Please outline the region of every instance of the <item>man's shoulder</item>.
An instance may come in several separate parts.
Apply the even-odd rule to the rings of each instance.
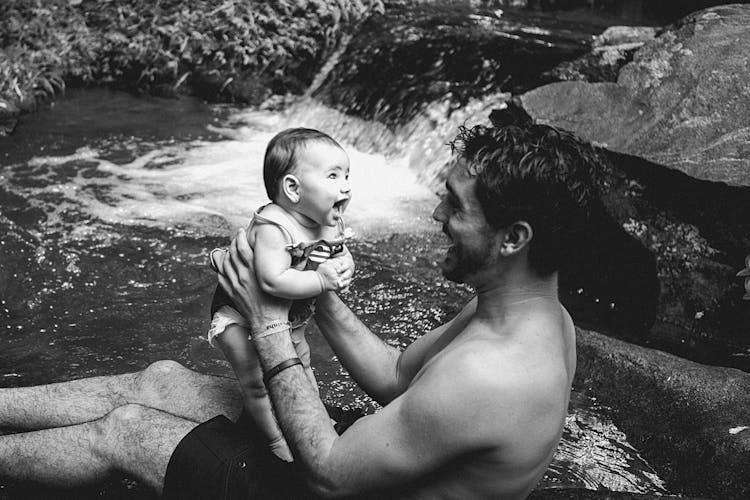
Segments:
[[[420,372],[412,387],[419,390],[440,392],[442,396],[448,396],[457,402],[464,400],[468,403],[475,400],[506,393],[509,389],[515,391],[518,385],[514,380],[518,374],[518,363],[510,362],[506,353],[492,342],[481,339],[464,341],[460,345],[447,347],[427,362]]]
[[[519,399],[527,403],[533,403],[536,395],[542,401],[548,400],[550,393],[556,393],[567,378],[565,352],[563,346],[551,346],[547,336],[552,337],[550,329],[555,327],[554,335],[563,336],[563,328],[537,321],[518,325],[515,335],[508,337],[485,335],[472,336],[447,349],[433,361],[435,366],[427,366],[423,376],[444,379],[441,383],[445,388],[453,387],[458,391],[464,391],[466,387],[471,387],[472,391],[501,395],[505,401]]]
[[[545,398],[535,388],[536,384],[524,377],[524,368],[520,363],[510,362],[502,352],[487,342],[471,341],[444,353],[428,362],[415,381],[404,394],[413,417],[423,424],[439,432],[450,433],[453,437],[451,442],[460,442],[468,446],[481,446],[485,448],[502,447],[526,425],[521,423],[528,420],[546,405]]]
[[[519,368],[523,361],[513,354],[502,341],[480,337],[475,339],[468,339],[453,347],[445,350],[440,359],[436,360],[436,369],[446,373],[452,373],[452,376],[457,383],[470,383],[477,387],[485,387],[492,389],[504,384],[511,378],[515,378]]]

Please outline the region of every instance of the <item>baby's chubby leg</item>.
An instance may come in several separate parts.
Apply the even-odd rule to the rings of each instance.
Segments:
[[[214,337],[214,343],[218,346],[232,366],[238,379],[242,395],[244,408],[254,422],[267,438],[272,451],[280,458],[287,461],[293,461],[291,454],[273,413],[267,390],[262,380],[263,374],[261,364],[254,347],[248,338],[249,330],[242,326],[235,324],[230,324],[219,334]]]

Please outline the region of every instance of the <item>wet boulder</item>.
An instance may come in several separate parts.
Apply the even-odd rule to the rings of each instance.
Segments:
[[[385,124],[392,128],[404,125],[437,103],[447,103],[449,113],[459,110],[474,100],[499,90],[519,92],[533,88],[548,80],[540,79],[540,73],[556,66],[562,61],[572,59],[587,51],[591,37],[574,29],[550,31],[546,29],[531,31],[517,19],[504,17],[501,11],[477,2],[429,2],[391,2],[384,15],[371,17],[352,38],[329,73],[312,94],[318,100],[345,113]]]
[[[554,68],[543,73],[542,77],[550,82],[557,81],[567,81],[612,82],[616,81],[620,70],[624,65],[632,61],[634,53],[647,42],[652,40],[656,34],[656,28],[645,26],[613,26],[608,28],[600,35],[594,37],[591,51],[571,61],[565,61]]]
[[[664,352],[639,346],[613,339],[598,333],[579,329],[577,333],[578,365],[574,385],[580,390],[587,390],[605,407],[610,408],[611,418],[666,483],[669,492],[682,496],[704,498],[745,499],[750,495],[750,462],[746,459],[750,454],[750,374],[730,368],[708,366],[692,362]],[[618,496],[604,498],[624,498]]]
[[[750,91],[745,78],[750,71],[750,5],[728,5],[695,13],[638,50],[633,62],[623,67],[615,84],[588,85],[582,82],[553,84],[533,90],[522,97],[524,107],[534,118],[570,129],[612,150],[641,157],[653,162],[678,169],[700,179],[724,182],[735,185],[750,185],[750,170],[747,166],[750,137]]]
[[[621,226],[655,254],[660,288],[657,319],[651,333],[654,342],[706,362],[718,362],[748,368],[750,301],[743,300],[744,286],[737,276],[750,249],[750,130],[750,89],[745,81],[750,68],[750,5],[727,5],[699,11],[682,20],[637,51],[632,62],[622,68],[616,82],[591,83],[580,81],[561,82],[540,87],[518,97],[524,109],[537,121],[570,130],[604,148],[615,165],[606,202]]]

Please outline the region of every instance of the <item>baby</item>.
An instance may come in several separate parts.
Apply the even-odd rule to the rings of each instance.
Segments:
[[[353,269],[350,259],[328,260],[332,256],[345,251],[344,240],[348,236],[342,216],[350,200],[349,159],[342,147],[328,135],[313,129],[293,128],[281,132],[270,140],[264,157],[264,184],[271,202],[257,210],[247,230],[248,240],[254,251],[254,266],[260,287],[271,295],[294,300],[289,314],[292,342],[310,381],[317,390],[317,384],[310,366],[310,349],[303,332],[314,311],[314,297],[326,291],[342,291],[350,285]],[[207,338],[212,345],[218,346],[230,361],[241,385],[245,410],[268,439],[272,451],[283,460],[292,461],[291,454],[274,416],[263,380],[262,370],[254,347],[250,342],[248,325],[221,287],[217,287],[211,306],[212,319]],[[216,267],[214,257],[219,248],[211,252],[211,265]]]

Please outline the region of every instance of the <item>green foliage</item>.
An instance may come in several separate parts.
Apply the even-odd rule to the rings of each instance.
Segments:
[[[0,98],[30,104],[41,98],[50,96],[64,89],[64,79],[88,80],[91,76],[90,67],[94,54],[89,50],[91,37],[82,17],[66,0],[4,0],[0,4]]]
[[[325,59],[336,46],[342,35],[374,11],[382,11],[383,0],[278,0],[267,2],[256,0],[194,0],[190,2],[171,0],[1,0],[0,5],[0,98],[9,101],[30,101],[62,91],[65,82],[103,84],[150,92],[171,92],[201,90],[205,97],[228,99],[250,100],[252,96],[242,94],[242,89],[249,86],[279,93],[302,91]]]

